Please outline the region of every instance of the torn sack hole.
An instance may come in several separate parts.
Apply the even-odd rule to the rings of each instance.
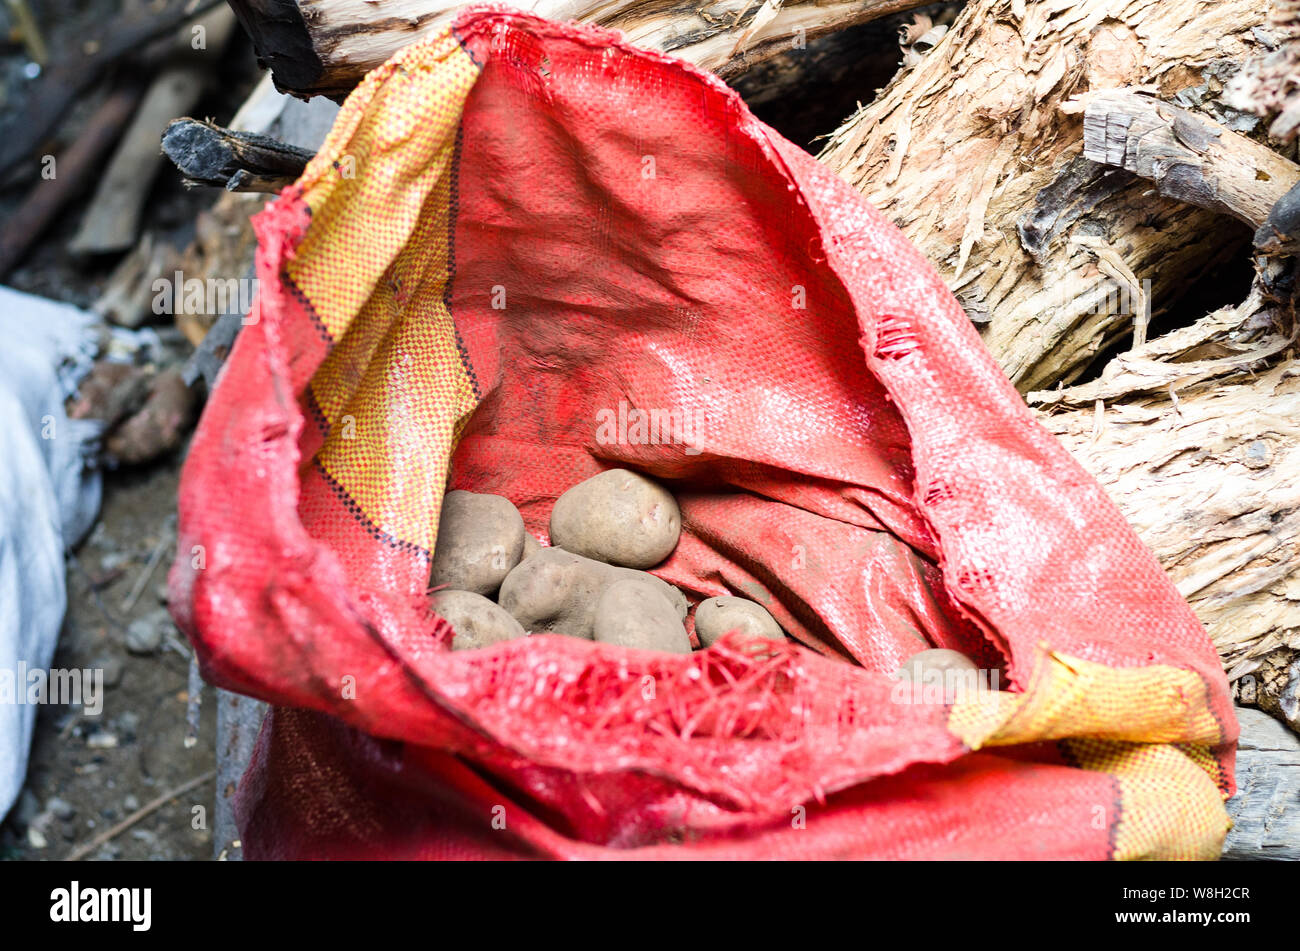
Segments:
[[[956,580],[957,585],[963,590],[972,591],[989,588],[993,586],[993,578],[991,572],[983,568],[965,568],[958,573]]]
[[[924,496],[924,504],[928,506],[937,504],[943,502],[951,501],[955,498],[955,494],[952,488],[947,482],[936,480],[930,484]]]
[[[909,321],[898,314],[883,314],[877,320],[876,325],[877,333],[875,353],[880,359],[899,360],[914,352],[918,344],[916,336]]]

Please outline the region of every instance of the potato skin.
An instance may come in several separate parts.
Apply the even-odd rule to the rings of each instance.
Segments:
[[[552,544],[588,558],[618,566],[645,569],[659,564],[671,554],[681,535],[681,514],[675,499],[666,489],[641,475],[624,469],[613,469],[601,473],[567,490],[556,502],[551,515],[550,534]]]
[[[782,641],[786,639],[783,630],[769,612],[758,603],[748,599],[731,596],[722,596],[703,600],[695,609],[695,630],[702,647],[706,648],[711,646],[726,633],[732,630],[739,630],[746,634]]]
[[[935,672],[944,673],[950,670],[966,672],[978,670],[977,665],[965,655],[955,650],[936,648],[921,651],[909,657],[899,669],[896,675],[899,679],[924,681],[926,675]]]
[[[687,601],[679,590],[652,575],[591,560],[559,548],[551,547],[542,549],[512,570],[501,586],[499,602],[526,630],[556,632],[589,639],[593,636],[596,605],[604,590],[618,581],[629,579],[648,585],[666,599],[679,619],[686,617]]]
[[[430,598],[434,611],[453,625],[455,632],[452,642],[452,650],[475,649],[508,640],[526,636],[526,632],[513,617],[500,606],[479,594],[461,590],[443,589],[433,593]]]
[[[522,558],[526,533],[522,518],[510,500],[500,496],[453,490],[444,496],[431,573],[431,584],[491,596],[497,591],[506,576]]]
[[[673,604],[660,591],[640,580],[624,578],[607,587],[599,598],[594,613],[593,632],[595,641],[631,648],[661,651],[688,655],[691,651],[690,640]]]
[[[529,532],[525,532],[524,543],[521,557],[521,561],[530,557],[542,549],[543,547],[536,537]]]

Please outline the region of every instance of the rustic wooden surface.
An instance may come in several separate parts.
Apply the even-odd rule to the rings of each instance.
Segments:
[[[1235,825],[1227,837],[1222,858],[1230,860],[1300,860],[1300,738],[1269,716],[1256,710],[1237,708],[1242,731],[1237,762],[1238,794],[1227,805]]]
[[[1245,340],[1236,354],[1226,334],[1262,313],[1248,302],[1241,313],[1231,307],[1205,318],[1198,325],[1152,342],[1145,349],[1116,360],[1117,373],[1082,388],[1084,406],[1040,414],[1040,420],[1102,485],[1144,542],[1151,548],[1206,627],[1231,679],[1264,673],[1257,669],[1272,652],[1300,647],[1300,368],[1291,361],[1261,372],[1254,369],[1272,354],[1292,345],[1286,336],[1273,334],[1260,341]],[[1179,339],[1195,353],[1198,333],[1216,341],[1221,329],[1223,342],[1207,345],[1207,359],[1180,362],[1152,359],[1159,350],[1167,357]],[[1182,398],[1169,394],[1189,391],[1199,377],[1204,385]],[[1280,674],[1274,693],[1285,689],[1285,673]]]

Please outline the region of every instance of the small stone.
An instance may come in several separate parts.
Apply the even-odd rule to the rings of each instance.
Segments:
[[[56,817],[61,820],[68,820],[73,818],[76,814],[76,809],[72,804],[57,796],[50,799],[46,804],[46,809]]]
[[[118,748],[119,740],[117,736],[112,733],[105,730],[97,730],[87,737],[86,744],[89,749],[98,750],[105,750]]]
[[[116,730],[123,740],[129,742],[133,741],[137,738],[140,724],[140,716],[133,711],[125,711],[114,720]]]
[[[30,825],[27,830],[27,839],[29,844],[33,849],[42,850],[47,847],[48,842],[43,832],[35,825]]]
[[[124,662],[119,656],[106,654],[100,656],[93,661],[91,665],[92,670],[102,671],[104,689],[111,689],[120,685],[124,671]]]
[[[151,616],[134,620],[128,627],[125,638],[125,645],[128,651],[135,654],[144,655],[156,653],[161,646],[164,636],[162,626],[154,622]]]
[[[128,794],[123,801],[123,808],[129,812],[133,812],[139,808],[140,804],[137,796]]]
[[[12,810],[12,815],[17,824],[22,827],[26,827],[32,824],[41,813],[41,807],[39,799],[31,789],[24,788]]]
[[[100,562],[100,569],[103,574],[107,575],[123,565],[128,560],[126,554],[120,551],[110,551],[101,557]]]

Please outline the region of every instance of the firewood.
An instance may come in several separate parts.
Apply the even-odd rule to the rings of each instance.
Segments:
[[[143,8],[139,13],[111,22],[98,37],[88,38],[88,43],[62,58],[47,70],[33,93],[11,118],[0,141],[0,175],[7,174],[18,163],[30,157],[50,134],[66,111],[114,65],[129,56],[138,56],[149,43],[174,31],[184,22],[208,11],[222,0],[173,0],[163,9]]]
[[[1262,31],[1266,41],[1265,48],[1246,62],[1242,70],[1230,80],[1223,98],[1229,105],[1270,119],[1269,134],[1275,140],[1286,143],[1292,142],[1300,130],[1300,85],[1295,81],[1300,74],[1300,0],[1273,0],[1267,21]]]
[[[229,191],[277,192],[299,177],[314,153],[256,133],[235,131],[187,117],[173,120],[168,126],[162,140],[162,150],[181,171],[187,184],[225,187]]]
[[[1100,482],[1145,543],[1151,548],[1207,629],[1233,682],[1254,675],[1260,687],[1239,699],[1278,714],[1300,730],[1300,702],[1283,702],[1300,688],[1300,663],[1292,670],[1287,660],[1300,650],[1300,423],[1300,369],[1291,358],[1298,334],[1290,307],[1271,304],[1258,288],[1239,306],[1229,307],[1115,358],[1096,381],[1070,388],[1030,393],[1042,422]]]
[[[1155,99],[1140,92],[1126,89],[1099,93],[1087,100],[1083,130],[1085,159],[1121,167],[1155,183],[1161,195],[1209,210],[1231,215],[1257,229],[1262,226],[1279,200],[1300,181],[1300,167],[1260,143],[1241,135],[1204,116]]]
[[[183,27],[175,41],[171,61],[154,77],[134,118],[123,135],[89,205],[69,250],[79,254],[95,254],[124,251],[136,241],[142,209],[161,159],[158,142],[169,121],[191,109],[198,100],[213,67],[235,27],[235,18],[229,9],[222,6],[192,25],[204,29],[204,48],[194,49],[189,25]]]
[[[586,21],[622,31],[630,43],[676,55],[726,78],[785,50],[801,47],[812,37],[924,4],[923,0],[724,0],[705,6],[684,5],[667,0],[618,0],[611,2],[543,0],[528,6],[529,12],[552,19]],[[403,46],[444,29],[467,4],[444,0],[369,0],[365,3],[340,3],[329,0],[229,0],[253,41],[262,65],[272,71],[278,89],[303,97],[318,95],[339,97],[350,91],[368,70],[382,64]]]
[[[981,324],[986,344],[1014,383],[1025,392],[1076,379],[1103,348],[1133,331],[1135,308],[1124,303],[1145,294],[1159,314],[1205,269],[1239,250],[1247,238],[1226,233],[1218,216],[1153,193],[1152,185],[1128,172],[1092,162],[1083,155],[1082,93],[1141,85],[1163,98],[1198,100],[1204,110],[1217,99],[1220,75],[1259,48],[1252,30],[1263,23],[1268,0],[1170,0],[1157,4],[1078,0],[973,0],[930,52],[836,131],[821,157],[902,228],[943,274],[972,317]]]
[[[144,89],[134,84],[126,84],[111,92],[94,113],[76,140],[54,160],[52,177],[40,179],[32,185],[27,198],[8,219],[0,239],[0,278],[8,273],[19,261],[36,238],[50,225],[61,210],[94,180],[100,160],[117,139],[141,98]]]
[[[1300,739],[1257,711],[1239,708],[1237,712],[1241,729],[1236,772],[1238,794],[1226,804],[1234,824],[1225,842],[1223,858],[1227,860],[1300,860],[1300,812],[1295,808],[1300,801]]]

